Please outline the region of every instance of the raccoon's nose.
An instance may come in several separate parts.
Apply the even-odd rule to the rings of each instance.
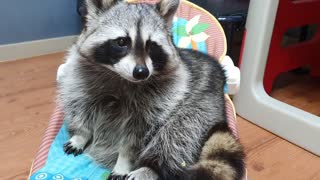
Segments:
[[[138,80],[142,80],[146,79],[149,75],[149,71],[147,67],[146,66],[138,65],[134,68],[133,73],[133,77]]]

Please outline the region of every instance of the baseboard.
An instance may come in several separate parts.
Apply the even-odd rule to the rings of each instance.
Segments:
[[[67,50],[76,40],[77,36],[76,35],[74,36],[68,36],[55,38],[47,39],[32,41],[25,42],[13,44],[4,45],[0,45],[0,62],[3,61],[7,61],[21,59],[37,56],[53,53],[60,52]]]

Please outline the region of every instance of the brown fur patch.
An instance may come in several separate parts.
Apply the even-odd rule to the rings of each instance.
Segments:
[[[242,147],[238,141],[234,138],[230,132],[217,132],[213,134],[205,144],[202,150],[200,160],[205,160],[210,159],[217,154],[223,151],[230,153],[233,153],[242,152]]]
[[[203,172],[205,169],[206,173],[206,174],[210,174],[212,178],[210,179],[219,180],[234,180],[236,176],[236,173],[233,167],[228,164],[228,163],[221,160],[213,160],[209,161],[202,161],[194,167],[197,169],[201,169]]]

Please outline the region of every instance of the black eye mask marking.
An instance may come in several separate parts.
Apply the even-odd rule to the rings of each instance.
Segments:
[[[95,48],[95,50],[93,54],[93,57],[96,62],[105,64],[112,65],[116,63],[122,58],[127,55],[130,50],[132,45],[131,40],[129,37],[121,37],[113,40],[109,40]]]
[[[160,71],[164,68],[168,60],[168,56],[160,45],[157,44],[157,43],[150,40],[149,39],[146,43],[146,50],[148,53],[153,63],[154,69]]]

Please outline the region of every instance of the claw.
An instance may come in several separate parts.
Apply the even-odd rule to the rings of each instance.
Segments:
[[[83,150],[81,149],[77,150],[76,148],[73,153],[75,157],[76,156],[77,156],[83,153]]]
[[[64,147],[64,152],[68,154],[71,154],[69,152],[72,147],[71,145],[70,147],[71,143],[69,142],[65,144]]]
[[[72,154],[75,156],[77,156],[83,153],[83,149],[78,149],[72,146],[72,144],[69,140],[69,142],[65,143],[63,147],[65,153],[69,155]]]

